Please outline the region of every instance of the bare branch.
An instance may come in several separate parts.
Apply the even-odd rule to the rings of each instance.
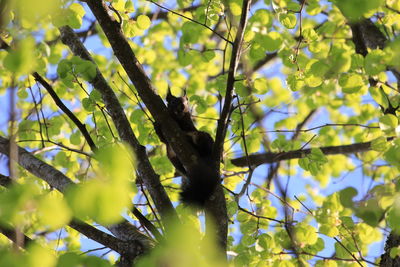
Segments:
[[[255,154],[249,156],[248,160],[252,166],[258,166],[262,164],[268,164],[285,160],[295,159],[302,158],[311,152],[311,149],[301,149],[292,151],[275,153],[271,152]],[[367,151],[371,150],[371,142],[365,142],[363,143],[357,143],[348,145],[320,147],[320,148],[325,155],[346,154],[358,153]],[[230,160],[236,166],[243,167],[247,167],[247,161],[246,157],[241,157]],[[387,141],[393,140],[393,137],[389,137]]]

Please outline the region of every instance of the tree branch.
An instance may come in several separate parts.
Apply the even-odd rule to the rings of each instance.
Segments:
[[[251,0],[243,0],[242,8],[242,12],[235,39],[232,50],[229,69],[228,74],[226,91],[224,105],[220,117],[218,121],[217,131],[214,145],[213,150],[213,156],[216,162],[220,162],[221,153],[223,149],[224,140],[226,135],[233,96],[234,85],[235,81],[236,70],[239,62],[244,34],[247,22],[247,18],[251,4]]]
[[[97,148],[94,142],[86,128],[86,125],[81,123],[79,119],[65,106],[52,87],[45,79],[36,72],[32,73],[32,75],[35,79],[38,82],[44,87],[53,99],[56,105],[71,119],[81,132],[93,152],[96,151]]]
[[[83,234],[89,238],[119,253],[130,255],[130,257],[135,257],[144,253],[144,249],[150,247],[149,242],[144,245],[136,240],[142,240],[137,236],[137,232],[135,233],[132,232],[130,237],[133,236],[137,238],[130,238],[126,237],[123,241],[133,242],[134,243],[131,247],[128,242],[124,242],[108,234],[101,231],[96,228],[85,223],[77,219],[73,219],[69,224],[70,227]],[[6,236],[15,243],[16,241],[16,236],[18,233],[14,230],[3,227],[0,227],[0,232]],[[0,185],[4,187],[8,187],[12,182],[11,178],[0,174]],[[24,244],[25,244],[34,241],[28,237],[24,235]],[[128,229],[133,229],[127,225],[123,225]]]
[[[252,166],[258,166],[264,164],[268,164],[281,161],[286,160],[301,158],[310,153],[312,149],[301,149],[292,151],[275,153],[271,152],[255,154],[249,156],[248,159]],[[348,145],[320,147],[320,148],[325,155],[346,154],[358,153],[367,151],[371,150],[371,142],[365,142],[363,143],[357,143]],[[247,167],[247,161],[246,157],[240,157],[231,160],[232,164],[236,166],[243,167]],[[393,140],[393,137],[389,137],[387,141]]]
[[[136,88],[140,97],[157,123],[161,126],[162,132],[188,173],[189,178],[191,173],[195,173],[199,176],[204,175],[219,175],[219,170],[214,166],[210,166],[206,164],[199,158],[198,154],[188,142],[186,137],[177,124],[170,116],[164,103],[156,91],[152,84],[132,50],[128,42],[124,36],[117,22],[107,14],[107,7],[103,1],[93,0],[87,0],[86,2],[98,21],[108,39],[115,54],[132,82]],[[225,221],[227,216],[226,213],[225,201],[222,189],[218,187],[215,194],[211,199],[211,202],[219,199],[223,202],[215,207],[211,207],[213,210],[212,214]],[[220,229],[216,232],[221,235],[218,237],[222,240],[221,244],[225,244],[224,249],[226,248],[227,231],[227,222],[219,224]]]
[[[136,239],[136,240],[131,239],[129,240],[121,240],[111,235],[101,231],[94,227],[79,220],[75,219],[69,223],[70,227],[83,234],[89,238],[123,255],[129,255],[130,258],[134,258],[138,256],[143,254],[148,247],[144,244],[140,242]]]
[[[96,73],[96,77],[90,82],[96,90],[98,90],[101,94],[106,107],[113,121],[121,139],[125,142],[129,144],[136,154],[138,172],[150,193],[153,200],[162,217],[166,219],[171,216],[177,217],[173,210],[173,206],[168,196],[160,182],[159,176],[155,172],[151,165],[147,156],[145,147],[140,144],[133,132],[129,122],[114,92],[100,72],[97,67]],[[60,27],[62,42],[71,48],[73,53],[78,56],[95,64],[94,60],[92,58],[77,36],[69,26]]]
[[[247,18],[251,3],[251,0],[243,0],[242,8],[242,12],[235,39],[233,45],[230,64],[224,105],[218,124],[215,142],[213,148],[213,156],[216,166],[219,166],[221,154],[228,124],[234,87],[236,70],[239,62],[244,34],[247,22]],[[226,252],[228,228],[228,220],[226,204],[224,193],[222,187],[218,187],[212,199],[206,206],[206,223],[209,224],[217,222],[217,237],[221,248]],[[211,227],[207,227],[207,229],[212,229]]]
[[[24,249],[27,244],[35,242],[32,239],[27,236],[23,234],[22,233],[23,240],[20,241],[18,237],[21,233],[13,229],[5,227],[6,226],[0,225],[0,233],[7,237],[7,238],[22,249]]]
[[[175,11],[165,7],[151,0],[146,0],[154,4],[163,9],[164,9],[173,14],[181,17],[192,22],[202,26],[206,28],[222,39],[226,42],[232,44],[232,42],[210,27],[204,23],[199,22],[186,16]]]
[[[52,187],[63,193],[64,193],[66,189],[74,184],[69,178],[62,173],[46,163],[33,156],[27,151],[17,145],[18,152],[17,157],[18,164],[36,176],[47,182]],[[143,253],[145,248],[148,248],[145,243],[141,243],[139,241],[148,240],[148,238],[136,230],[143,238],[135,240],[131,240],[128,242],[123,242],[116,238],[101,231],[96,228],[78,220],[74,219],[70,224],[70,226],[86,236],[122,254],[137,255]],[[10,156],[10,143],[8,139],[0,136],[0,153]],[[132,230],[135,229],[132,224],[128,230]],[[15,160],[13,157],[9,160]]]
[[[180,12],[184,13],[187,12],[194,11],[203,5],[193,5],[191,6],[180,9],[176,11],[172,10],[173,11],[162,11],[158,10],[154,12],[146,12],[148,13],[144,14],[152,20],[157,19],[165,20],[168,20],[168,14],[172,12],[172,13],[176,13]],[[85,30],[77,32],[76,33],[79,38],[83,38],[85,39],[89,36],[90,36],[94,35],[98,33],[96,28],[95,26],[94,28],[95,24],[92,24],[90,27]],[[132,17],[130,17],[130,20],[137,20],[138,16],[142,14],[139,13]],[[58,41],[59,37],[54,40],[50,41],[50,43],[54,43],[54,42]]]
[[[35,79],[38,82],[44,87],[53,99],[56,104],[71,120],[78,128],[80,130],[91,149],[92,151],[96,151],[96,146],[94,142],[86,128],[85,124],[82,124],[78,118],[65,106],[52,87],[43,77],[36,72],[35,72],[31,74]],[[1,48],[9,51],[10,47],[5,41],[0,38]]]
[[[114,18],[109,16],[107,11],[107,7],[104,1],[92,0],[87,0],[86,2],[98,21],[110,43],[114,53],[120,62],[144,103],[157,123],[159,124],[168,142],[171,146],[178,156],[181,162],[189,173],[197,169],[199,158],[198,154],[188,142],[185,136],[178,125],[170,116],[164,103],[152,85],[150,79],[145,73],[143,68],[133,52],[128,42],[122,32],[118,23]]]

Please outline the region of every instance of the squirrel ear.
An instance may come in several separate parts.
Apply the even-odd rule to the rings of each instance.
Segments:
[[[184,99],[187,103],[188,100],[187,91],[185,87],[183,90],[183,94],[182,99]]]
[[[167,102],[170,102],[173,98],[175,96],[172,95],[170,86],[168,85],[167,95],[166,98]]]

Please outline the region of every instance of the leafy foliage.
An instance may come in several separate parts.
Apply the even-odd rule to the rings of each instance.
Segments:
[[[148,78],[144,79],[136,72],[133,80],[114,47],[121,42],[107,31],[94,14],[88,1],[58,0],[4,1],[0,3],[0,103],[0,136],[17,141],[9,148],[0,141],[0,152],[10,157],[0,157],[0,173],[8,175],[0,185],[0,266],[109,266],[127,257],[130,263],[137,259],[138,266],[155,266],[162,264],[177,266],[225,266],[223,258],[228,250],[228,262],[234,266],[356,266],[379,263],[381,254],[385,252],[394,260],[400,256],[399,243],[382,252],[386,230],[400,236],[400,138],[399,112],[400,60],[400,0],[278,0],[252,1],[250,11],[243,7],[248,0],[220,0],[194,1],[144,1],[118,0],[96,1],[104,4],[107,16],[112,17],[117,34],[122,34]],[[204,222],[204,213],[198,216],[179,203],[178,194],[181,180],[176,178],[174,170],[154,129],[154,122],[169,115],[154,114],[149,101],[138,88],[150,82],[152,91],[149,95],[165,97],[169,89],[176,95],[186,92],[197,129],[210,133],[214,138],[220,133],[225,101],[231,101],[222,138],[223,155],[220,164],[227,214],[214,214],[214,225]],[[61,43],[60,34],[66,26],[74,29],[94,60],[77,54],[78,48]],[[115,252],[102,259],[95,250],[92,256],[81,255],[79,250],[93,252],[83,240],[83,234]],[[132,228],[128,240],[112,227],[128,220]],[[14,161],[17,145],[41,161],[36,166],[26,154],[19,154],[20,166]],[[161,208],[170,200],[176,205],[167,217]],[[127,242],[131,245],[140,244],[126,255],[120,250]],[[235,41],[243,28],[242,18],[248,19],[240,45]],[[220,227],[229,223],[229,234],[224,237]],[[226,252],[221,253],[221,239],[227,242]],[[87,230],[90,225],[99,232],[99,236]],[[172,213],[182,220],[178,222],[168,217]],[[106,235],[105,227],[114,235]],[[217,238],[209,232],[219,232]]]

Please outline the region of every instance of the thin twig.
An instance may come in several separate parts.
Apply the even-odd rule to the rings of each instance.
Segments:
[[[185,19],[202,26],[206,28],[228,43],[233,44],[232,41],[231,41],[227,39],[223,36],[210,27],[208,26],[204,23],[199,22],[188,17],[173,10],[163,6],[151,0],[147,0],[147,1],[152,3],[163,9],[167,10],[167,11],[172,13]]]
[[[244,0],[242,6],[242,12],[236,35],[232,50],[227,82],[226,90],[225,99],[222,111],[220,117],[218,121],[217,131],[214,145],[213,150],[213,156],[216,162],[219,162],[222,153],[224,140],[225,138],[231,112],[231,101],[232,103],[236,71],[240,57],[241,53],[242,44],[247,21],[248,14],[250,9],[251,0]]]

